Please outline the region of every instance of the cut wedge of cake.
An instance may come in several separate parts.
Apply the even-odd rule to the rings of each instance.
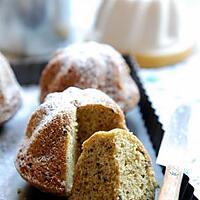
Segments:
[[[98,200],[102,199],[107,200],[149,200],[154,199],[154,190],[157,185],[151,164],[151,161],[148,153],[139,139],[131,133],[125,130],[119,129],[114,129],[108,132],[101,131],[94,134],[82,144],[83,149],[76,165],[73,188],[72,189],[72,194],[69,200],[90,200],[88,199]]]

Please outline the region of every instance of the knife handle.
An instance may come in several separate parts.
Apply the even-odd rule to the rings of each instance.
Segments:
[[[179,193],[182,180],[183,174],[183,169],[178,168],[180,167],[172,166],[167,166],[166,169],[164,177],[163,185],[162,185],[158,200],[178,200],[179,196]]]

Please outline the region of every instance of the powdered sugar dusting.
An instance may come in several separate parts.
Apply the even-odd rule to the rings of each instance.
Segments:
[[[75,109],[75,108],[91,104],[100,104],[110,108],[117,112],[121,112],[121,110],[119,106],[107,95],[101,91],[96,89],[91,88],[85,89],[84,90],[74,87],[70,87],[62,92],[57,92],[49,94],[46,98],[44,103],[40,105],[42,106],[40,107],[44,107],[50,111],[51,111],[52,108],[54,113],[56,107],[56,113],[65,109],[67,112],[72,111],[69,113],[77,111]]]
[[[10,67],[8,62],[4,56],[0,53],[0,124],[5,121],[9,119],[17,110],[19,107],[21,103],[20,87],[19,86],[12,71],[11,67]]]
[[[45,68],[46,72],[41,81],[42,97],[46,93],[61,91],[65,89],[70,86],[78,87],[83,89],[88,88],[94,88],[99,89],[106,93],[112,98],[120,105],[123,110],[126,110],[132,107],[138,102],[139,98],[139,93],[137,87],[134,82],[130,77],[128,67],[125,62],[121,55],[114,49],[110,46],[103,44],[99,44],[95,42],[89,42],[87,43],[80,43],[72,45],[64,49],[59,50],[46,69]],[[51,74],[53,69],[56,64],[61,65],[59,71],[52,76],[48,83],[47,91],[45,91],[44,86],[46,84],[45,75]]]
[[[58,92],[52,93],[47,96],[44,103],[40,105],[32,115],[29,121],[26,132],[26,137],[20,153],[21,155],[26,154],[30,143],[34,142],[34,141],[43,129],[48,126],[54,120],[59,116],[65,115],[68,119],[68,124],[64,127],[69,131],[73,130],[73,126],[76,120],[76,112],[77,108],[82,106],[89,105],[102,105],[111,109],[115,112],[123,116],[123,114],[119,106],[108,96],[99,90],[93,89],[87,89],[83,90],[73,87],[71,87],[60,93]]]

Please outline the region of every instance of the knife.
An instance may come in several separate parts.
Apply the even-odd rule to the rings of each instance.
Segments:
[[[176,108],[171,117],[170,122],[168,128],[165,133],[159,151],[156,163],[167,167],[165,172],[163,184],[160,191],[158,198],[160,200],[178,200],[179,196],[179,193],[185,165],[187,157],[187,132],[190,116],[191,111],[191,107],[186,104],[182,104]]]

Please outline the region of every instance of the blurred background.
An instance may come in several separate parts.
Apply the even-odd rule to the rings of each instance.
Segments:
[[[101,0],[89,0],[85,1],[77,0],[54,0],[50,1],[46,0],[41,1],[39,0],[0,0],[0,50],[10,55],[19,57],[28,56],[37,56],[46,55],[53,52],[57,48],[73,42],[78,41],[94,39],[99,39],[95,35],[97,27],[93,26],[99,19],[95,19],[98,15],[101,21],[104,21],[99,10],[100,5],[104,4],[111,9],[110,12],[114,12],[117,8],[119,17],[110,21],[114,24],[115,20],[119,20],[119,28],[126,30],[126,27],[122,24],[120,24],[120,18],[124,19],[120,14],[120,5],[117,5],[116,1],[112,0],[108,2]],[[193,40],[197,34],[197,29],[200,29],[195,22],[199,17],[198,14],[200,0],[179,0],[173,2],[179,2],[178,4],[182,6],[180,14],[184,16],[184,23],[188,24],[187,30],[191,30],[193,24],[195,27],[195,31],[190,31],[192,35],[190,36]],[[126,0],[127,4],[127,7],[121,7],[121,14],[123,14],[123,9],[127,10],[128,16],[130,20],[126,19],[127,23],[135,21],[131,20],[134,16],[132,15],[135,10],[134,5],[131,5],[131,0]],[[112,18],[110,14],[106,13],[105,9],[101,7],[105,19]],[[132,0],[132,2],[138,2],[142,4],[150,2],[149,0]],[[162,18],[166,16],[158,13],[157,18]],[[161,0],[153,0],[159,2],[169,2],[169,0],[165,1]],[[130,9],[127,8],[132,6],[132,13]],[[111,1],[113,5],[108,5]],[[105,26],[99,28],[108,28]],[[120,37],[115,40],[121,39]],[[133,46],[135,45],[133,41]]]

